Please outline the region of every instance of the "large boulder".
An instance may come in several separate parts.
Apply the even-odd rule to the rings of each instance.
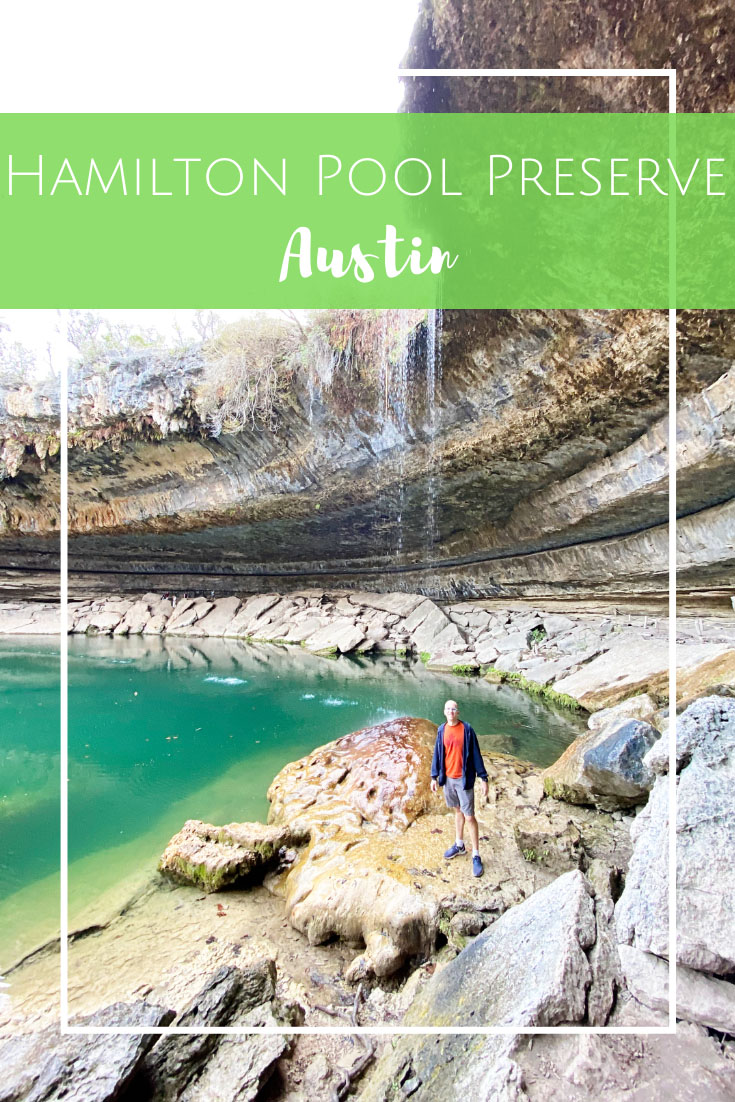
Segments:
[[[723,975],[735,973],[735,763],[735,700],[717,697],[698,700],[677,720],[678,738],[688,759],[679,772],[677,794],[677,960],[692,968]]]
[[[735,701],[720,696],[698,699],[677,720],[677,961],[691,968],[722,975],[735,972],[735,866],[732,861],[735,836]],[[647,763],[658,775],[648,803],[632,825],[634,849],[624,891],[615,910],[619,941],[663,957],[668,957],[668,880],[667,873],[669,784],[668,780],[668,732],[647,756]]]
[[[116,1003],[90,1016],[72,1019],[71,1025],[96,1029],[125,1026],[141,1030],[131,1034],[60,1035],[56,1024],[38,1033],[29,1033],[9,1039],[0,1045],[1,1067],[0,1102],[44,1102],[62,1098],[71,1102],[111,1102],[127,1088],[146,1054],[156,1040],[156,1035],[145,1030],[168,1025],[175,1016],[172,1011],[142,1001],[135,1004]]]
[[[626,720],[636,719],[650,722],[658,709],[658,705],[647,693],[640,693],[610,707],[602,709],[590,715],[588,722],[589,730],[599,731],[614,723],[621,723]]]
[[[465,637],[458,627],[437,604],[427,599],[417,606],[407,618],[404,625],[406,631],[410,633],[414,648],[420,653],[434,655],[440,652],[465,647]]]
[[[573,871],[562,876],[524,902],[514,906],[448,964],[424,982],[403,1020],[405,1025],[422,1029],[434,1027],[549,1026],[564,1024],[605,1024],[613,999],[599,1003],[598,992],[609,988],[617,973],[617,960],[604,949],[609,910],[604,892],[598,894],[581,872]],[[423,1102],[450,1102],[464,1097],[503,1102],[528,1098],[554,1099],[569,1096],[567,1083],[546,1084],[541,1074],[540,1083],[549,1093],[526,1092],[525,1064],[540,1038],[534,1038],[533,1050],[527,1038],[514,1035],[483,1036],[479,1034],[428,1036],[419,1034],[402,1036],[386,1049],[360,1098],[365,1102],[391,1102],[394,1098],[411,1097]],[[590,1006],[596,1006],[603,1014],[590,1020]],[[631,1051],[637,1053],[640,1042]]]
[[[265,826],[259,823],[235,823],[220,827],[190,819],[169,842],[159,862],[159,871],[180,882],[191,884],[206,892],[213,892],[246,880],[256,873],[262,873],[277,861],[281,848],[306,841],[308,834],[298,828]]]
[[[481,1035],[404,1036],[386,1048],[360,1097],[360,1102],[389,1102],[410,1097],[413,1102],[454,1102],[458,1099],[474,1099],[489,1102],[585,1102],[595,1098],[609,1102],[657,1102],[664,1099],[716,1102],[730,1102],[735,1094],[735,1057],[700,1027],[679,1023],[675,1036],[599,1034],[565,1035],[556,1030],[531,1037],[524,1035],[485,1036]]]
[[[432,978],[416,998],[404,1021],[411,1026],[553,1025],[583,1021],[586,1013],[588,992],[593,978],[587,955],[597,938],[593,889],[580,871],[565,873],[523,903],[511,908]]]
[[[363,628],[355,624],[355,620],[342,617],[316,630],[303,641],[303,646],[312,653],[321,654],[349,653],[365,640],[366,634]]]
[[[358,830],[363,820],[387,831],[404,831],[410,823],[435,803],[430,792],[431,763],[437,728],[427,720],[403,717],[357,731],[319,748],[309,755],[285,766],[273,781],[268,791],[270,805],[269,822],[284,824],[305,818],[322,826],[328,822]]]
[[[691,1022],[709,1028],[735,1035],[735,985],[678,964],[676,980],[676,1015],[678,1019]],[[619,952],[622,971],[627,988],[639,1002],[666,1015],[669,1005],[669,963],[661,958],[628,945],[619,945]]]
[[[645,802],[653,783],[653,775],[643,759],[660,736],[659,732],[648,723],[632,719],[625,721],[616,721],[599,731],[594,730],[574,741],[556,762],[544,772],[544,788],[548,795],[572,803],[593,805],[608,810],[629,807]]]
[[[624,891],[616,906],[615,917],[618,940],[659,956],[668,957],[669,942],[668,854],[669,850],[668,819],[669,795],[668,778],[657,777],[646,805],[633,822],[631,829],[633,852],[626,876]]]
[[[147,1055],[142,1063],[137,1095],[145,1100],[180,1099],[186,1102],[248,1102],[256,1097],[273,1071],[276,1062],[288,1048],[291,1039],[284,1032],[224,1038],[214,1033],[196,1033],[164,1037]],[[276,968],[272,961],[264,959],[244,968],[223,967],[207,978],[201,989],[174,1021],[172,1026],[194,1030],[239,1027],[245,1031],[260,1028],[281,1029],[289,1023],[284,1020],[282,1009],[275,998]]]
[[[215,601],[212,608],[200,619],[199,624],[205,636],[211,636],[220,637],[226,634],[241,605],[239,598],[235,597],[225,597]]]

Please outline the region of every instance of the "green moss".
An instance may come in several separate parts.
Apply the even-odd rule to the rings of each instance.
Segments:
[[[533,696],[540,697],[550,704],[573,711],[580,711],[584,710],[577,700],[569,695],[557,692],[552,688],[540,684],[527,678],[519,672],[498,670],[494,667],[489,667],[485,675],[486,680],[495,683],[509,682]]]
[[[495,684],[501,684],[505,679],[505,674],[491,666],[485,668],[484,673],[484,678],[489,682]]]
[[[204,865],[192,863],[180,857],[176,857],[174,866],[160,870],[169,874],[175,879],[181,880],[185,883],[194,885],[209,893],[216,892],[222,886],[226,879],[228,870],[221,868],[210,874]]]
[[[475,674],[477,671],[476,667],[465,664],[456,664],[452,666],[451,672],[456,675],[465,676]]]
[[[407,653],[408,649],[406,646],[401,645],[397,645],[395,651],[396,656],[405,657]]]
[[[431,657],[430,652],[422,651],[419,656],[421,661],[425,664],[428,662]]]

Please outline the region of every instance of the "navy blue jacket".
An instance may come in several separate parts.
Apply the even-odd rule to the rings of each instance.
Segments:
[[[473,789],[477,775],[487,782],[488,776],[484,764],[476,734],[471,726],[462,720],[464,729],[464,739],[462,765],[463,770],[462,777],[464,789]],[[439,726],[434,751],[431,770],[431,777],[437,779],[439,786],[445,786],[446,780],[444,738],[445,722]]]

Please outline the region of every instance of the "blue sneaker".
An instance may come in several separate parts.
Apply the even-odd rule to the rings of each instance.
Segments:
[[[480,855],[474,855],[472,862],[472,869],[474,877],[481,877],[483,874],[483,865]]]
[[[466,853],[466,849],[464,845],[459,845],[455,842],[445,851],[444,856],[447,859],[451,859],[459,855],[463,855]]]

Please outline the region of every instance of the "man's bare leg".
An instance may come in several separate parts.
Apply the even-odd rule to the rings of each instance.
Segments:
[[[455,820],[456,842],[462,844],[463,844],[463,836],[465,820],[465,817],[462,811],[457,807],[455,810]]]
[[[473,816],[462,817],[466,819],[470,839],[473,847],[473,853],[479,853],[479,829],[477,819]]]

